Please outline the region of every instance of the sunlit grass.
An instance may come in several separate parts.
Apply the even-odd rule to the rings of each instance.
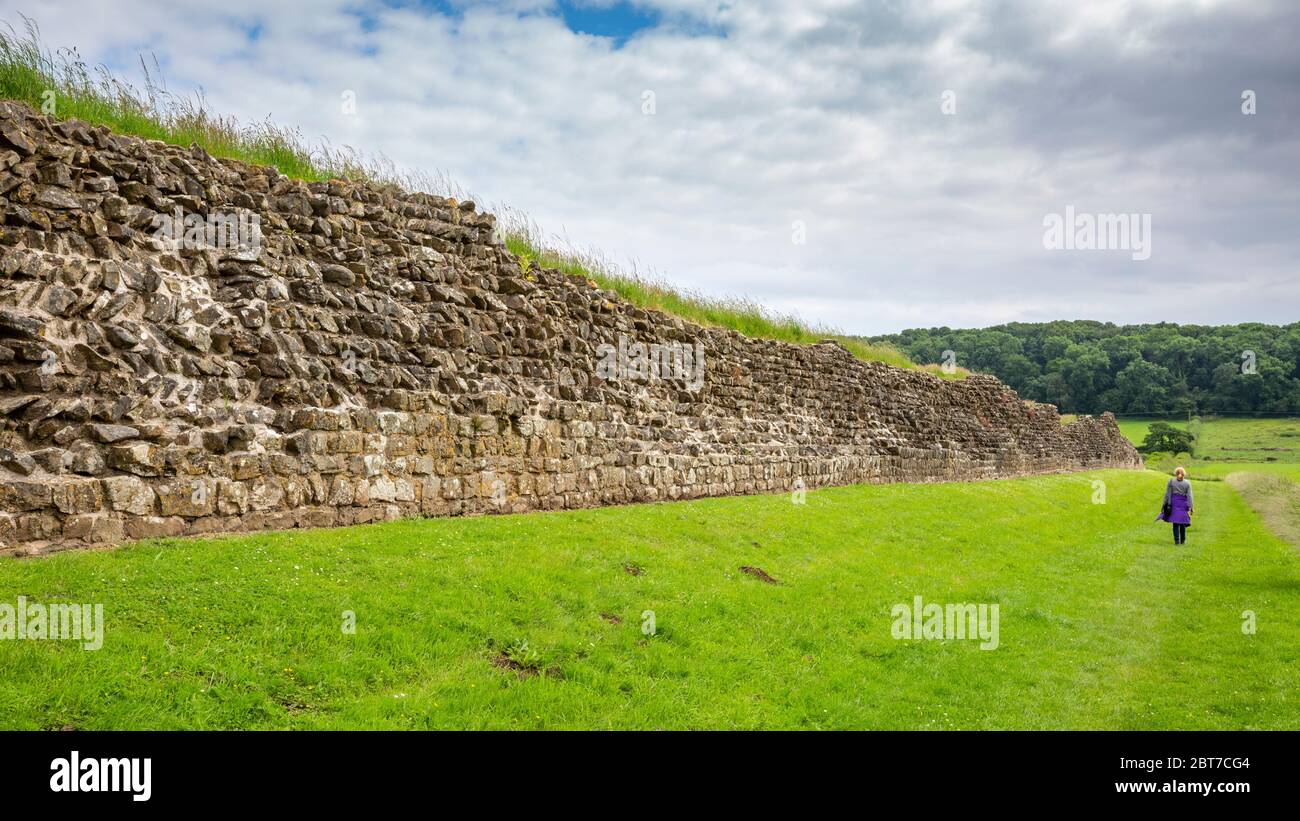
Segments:
[[[1300,465],[1293,465],[1294,470],[1288,475],[1281,472],[1245,471],[1235,471],[1227,475],[1225,482],[1236,490],[1259,515],[1273,533],[1300,549]]]
[[[0,602],[103,603],[107,630],[101,650],[87,651],[66,641],[0,641],[0,728],[1132,728],[1300,728],[1300,621],[1300,561],[1222,481],[1197,485],[1197,519],[1185,547],[1174,550],[1167,526],[1154,522],[1166,477],[1142,471],[1099,471],[1011,480],[933,485],[869,485],[809,491],[803,506],[784,495],[738,497],[566,512],[399,522],[349,528],[140,543],[120,549],[0,562]],[[965,640],[894,640],[890,609],[919,595],[934,603],[998,603],[1000,644],[988,652]],[[1240,630],[1243,610],[1258,614],[1258,635]],[[780,583],[771,585],[738,570],[757,566]],[[1105,482],[1105,504],[1095,504],[1096,480]],[[356,633],[344,632],[348,612],[355,616]]]

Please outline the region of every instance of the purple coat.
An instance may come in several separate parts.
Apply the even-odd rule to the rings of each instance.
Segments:
[[[1187,496],[1176,494],[1170,494],[1170,512],[1168,516],[1162,511],[1158,519],[1175,524],[1189,525],[1191,523],[1190,512],[1191,508],[1190,501]]]

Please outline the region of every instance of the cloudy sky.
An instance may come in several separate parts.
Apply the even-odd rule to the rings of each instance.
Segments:
[[[84,58],[136,78],[139,53],[155,55],[173,92],[201,88],[212,107],[247,121],[269,117],[310,137],[383,154],[404,167],[444,172],[486,203],[504,203],[526,212],[545,229],[684,286],[715,294],[740,294],[856,334],[1066,318],[1213,323],[1300,321],[1300,4],[1292,0],[989,0],[786,0],[521,0],[517,2],[151,2],[0,2],[0,18],[21,28],[20,11],[36,20],[47,46],[77,46]],[[1045,222],[1070,206],[1076,214],[1150,214],[1150,259],[1130,250],[1045,249]],[[343,110],[347,91],[355,97],[355,114]]]

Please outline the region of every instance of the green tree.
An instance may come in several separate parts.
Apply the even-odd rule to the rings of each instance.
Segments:
[[[1171,400],[1170,389],[1172,378],[1168,371],[1160,365],[1138,358],[1124,368],[1115,378],[1115,385],[1121,407],[1120,412],[1135,413],[1161,413],[1170,409]]]
[[[894,343],[918,362],[938,362],[944,349],[956,351],[959,364],[998,376],[1028,399],[1056,404],[1065,412],[1256,411],[1300,413],[1300,322],[1280,327],[1251,322],[1226,327],[1162,323],[1119,326],[1109,323],[1082,320],[1039,323],[1014,323],[983,329],[956,330],[948,328],[915,329],[873,340]],[[1249,373],[1242,368],[1243,362],[1254,362]]]
[[[1137,449],[1145,453],[1154,453],[1158,452],[1175,454],[1182,453],[1193,454],[1195,440],[1190,432],[1178,429],[1165,422],[1153,422],[1149,427],[1142,445]]]
[[[1061,372],[1067,386],[1071,403],[1066,410],[1084,412],[1094,407],[1096,397],[1110,386],[1110,360],[1106,353],[1093,344],[1078,344],[1068,347],[1063,358],[1063,365]]]
[[[1072,343],[1070,339],[1062,336],[1052,336],[1045,339],[1042,346],[1042,358],[1046,362],[1063,357]]]

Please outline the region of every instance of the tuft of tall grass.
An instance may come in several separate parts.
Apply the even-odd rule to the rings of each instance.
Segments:
[[[144,86],[140,88],[118,77],[102,65],[90,67],[75,48],[49,49],[43,45],[37,23],[22,14],[23,34],[6,22],[0,29],[0,98],[23,101],[55,120],[79,119],[95,126],[106,126],[114,131],[184,147],[199,145],[212,156],[272,167],[289,177],[310,181],[345,179],[367,182],[406,191],[425,190],[438,193],[457,190],[443,175],[403,171],[383,155],[368,155],[350,146],[334,146],[325,140],[311,145],[298,130],[277,125],[268,119],[250,124],[212,112],[199,92],[181,96],[168,91],[158,64],[139,58]]]
[[[74,47],[51,51],[42,44],[38,25],[22,14],[23,34],[7,23],[0,30],[0,97],[21,101],[58,120],[77,119],[121,133],[185,147],[198,145],[213,156],[273,167],[289,177],[311,181],[345,179],[368,182],[401,192],[422,191],[464,199],[473,199],[443,174],[400,169],[385,156],[365,154],[349,146],[335,147],[326,142],[310,145],[298,131],[266,120],[247,125],[209,110],[200,92],[182,96],[168,91],[155,59],[152,66],[141,56],[144,88],[137,88],[101,66],[90,67]],[[616,265],[599,251],[578,249],[568,242],[546,237],[534,222],[514,208],[495,207],[508,249],[526,264],[535,263],[587,278],[641,307],[655,309],[702,325],[734,330],[747,336],[807,345],[831,338],[859,359],[926,371],[944,378],[961,378],[966,373],[946,374],[936,365],[919,366],[893,346],[868,343],[818,324],[810,324],[791,314],[779,314],[746,297],[716,297],[672,286],[659,279]]]

